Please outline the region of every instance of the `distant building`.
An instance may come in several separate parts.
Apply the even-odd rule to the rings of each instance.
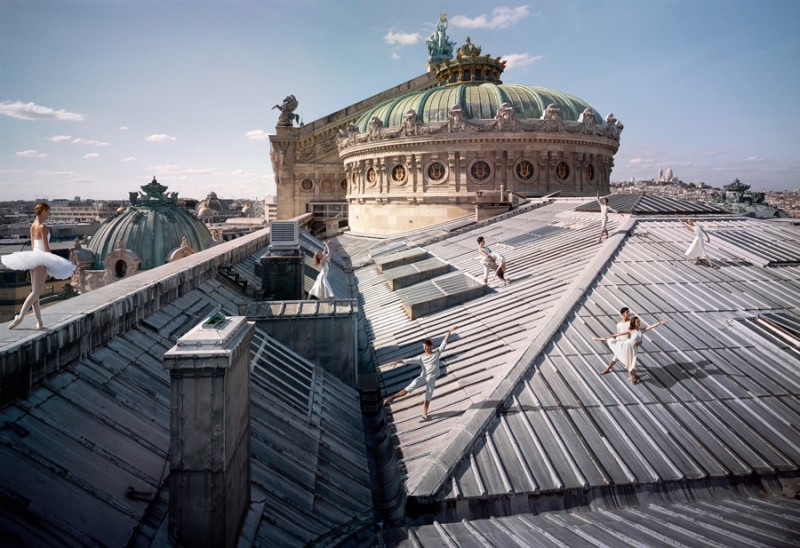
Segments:
[[[278,211],[277,196],[267,196],[264,201],[264,207],[265,217],[268,223],[278,219]]]
[[[207,197],[196,204],[195,209],[195,213],[197,217],[207,224],[223,222],[228,218],[235,216],[239,213],[230,209],[230,201],[219,199],[215,192],[210,192]]]
[[[160,185],[154,177],[151,183],[141,187],[143,192],[130,192],[130,206],[118,215],[105,222],[91,239],[87,248],[77,242],[70,255],[77,266],[73,279],[73,284],[79,292],[84,293],[133,275],[142,270],[148,270],[205,249],[214,244],[208,227],[189,211],[178,204],[177,193],[165,193],[168,187]]]
[[[765,192],[750,192],[750,185],[744,184],[737,178],[727,185],[724,186],[722,192],[714,192],[713,197],[713,201],[733,213],[750,217],[763,218],[777,218],[790,216],[788,214],[773,206],[765,202]]]

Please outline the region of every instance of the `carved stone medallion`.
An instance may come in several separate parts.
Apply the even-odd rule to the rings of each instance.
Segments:
[[[559,180],[564,181],[569,177],[570,173],[570,169],[567,163],[562,161],[556,166],[555,171],[556,176]]]
[[[514,173],[516,180],[522,183],[529,183],[533,182],[536,176],[536,173],[534,164],[528,160],[522,159],[517,162],[514,168]]]
[[[427,166],[426,173],[427,177],[430,182],[434,184],[441,183],[445,181],[447,176],[447,169],[445,165],[441,162],[437,161],[433,161]]]
[[[491,167],[485,160],[474,160],[470,167],[469,171],[471,178],[478,184],[484,183],[490,180],[492,173]]]
[[[407,171],[405,166],[401,164],[397,164],[392,167],[391,173],[392,181],[400,183],[405,182],[407,175]]]

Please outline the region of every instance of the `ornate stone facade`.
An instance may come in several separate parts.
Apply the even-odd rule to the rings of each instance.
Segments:
[[[301,136],[297,129],[278,126],[272,142],[272,161],[278,187],[278,218],[286,218],[307,212],[309,202],[342,197],[349,203],[349,227],[356,233],[387,235],[431,225],[472,213],[480,195],[510,191],[530,198],[558,192],[563,196],[590,196],[607,191],[623,125],[610,113],[604,120],[586,102],[574,96],[551,89],[502,83],[499,79],[506,62],[485,54],[468,39],[452,59],[444,59],[432,66],[428,79],[417,82],[418,88],[390,94],[383,100],[369,100],[352,106],[346,119]],[[435,44],[448,43],[444,13],[437,29]]]

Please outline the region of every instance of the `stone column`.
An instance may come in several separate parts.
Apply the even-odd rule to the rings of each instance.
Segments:
[[[242,317],[219,317],[218,322],[211,319],[189,331],[164,356],[164,366],[170,373],[171,399],[169,502],[169,535],[177,544],[185,546],[235,546],[250,503],[250,418],[249,414],[250,344],[254,327]]]

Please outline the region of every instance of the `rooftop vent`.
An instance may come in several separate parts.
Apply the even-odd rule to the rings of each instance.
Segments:
[[[298,224],[293,221],[273,221],[270,225],[270,247],[273,249],[289,249],[299,247],[299,237]]]

